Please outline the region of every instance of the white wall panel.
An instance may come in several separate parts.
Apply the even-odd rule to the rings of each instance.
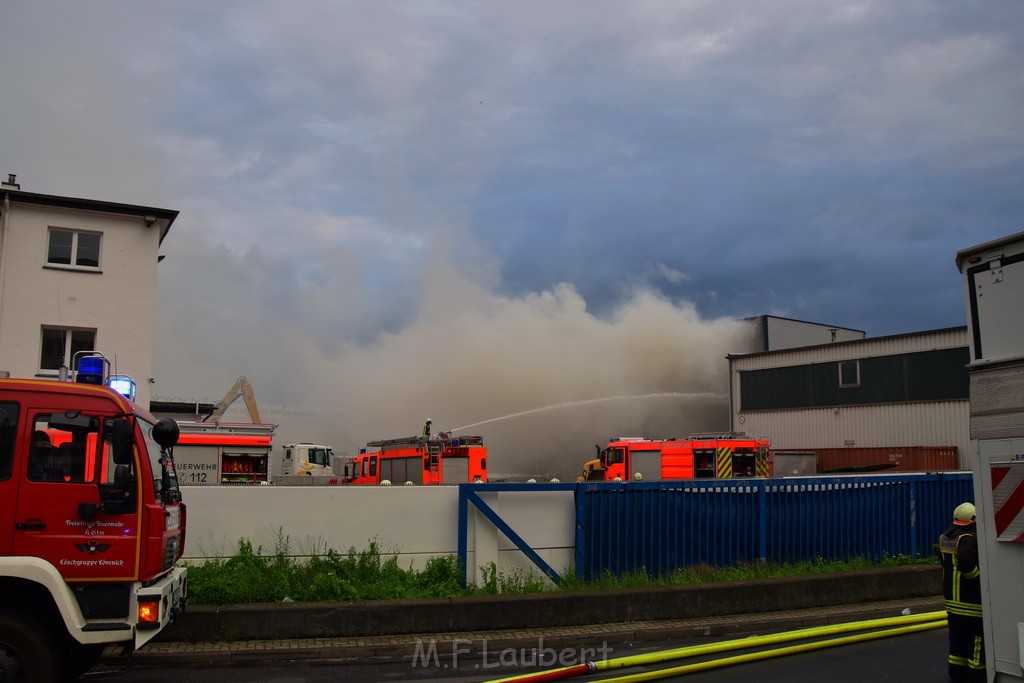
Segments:
[[[327,547],[343,553],[352,548],[360,552],[376,541],[382,553],[398,555],[401,566],[422,567],[429,558],[458,553],[458,486],[416,487],[290,487],[276,486],[256,487],[219,486],[183,488],[188,520],[184,558],[195,561],[236,555],[240,538],[245,538],[268,553],[274,552],[280,536],[288,537],[288,555],[300,557],[323,552]],[[490,493],[485,499],[512,528],[557,571],[565,570],[572,558],[575,541],[575,515],[573,491],[537,491]],[[474,529],[491,523],[478,520],[469,524],[470,568],[494,561],[502,573],[533,566],[502,534],[494,547],[481,548],[487,552],[475,553]]]
[[[743,424],[736,423],[739,430],[750,436],[772,438],[772,449],[840,448],[852,445],[858,447],[917,446],[957,446],[961,466],[966,466],[966,457],[969,452],[969,401],[963,400],[872,406],[857,406],[817,409],[747,412],[742,414]]]
[[[864,332],[846,328],[832,327],[818,323],[813,323],[769,316],[765,318],[768,336],[768,350],[777,350],[821,344],[826,344],[836,341],[846,341],[864,339]]]

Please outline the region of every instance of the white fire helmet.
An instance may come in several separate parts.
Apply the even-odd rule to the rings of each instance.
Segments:
[[[953,523],[957,525],[967,525],[975,523],[976,515],[976,510],[974,505],[970,502],[966,502],[961,504],[955,509]]]

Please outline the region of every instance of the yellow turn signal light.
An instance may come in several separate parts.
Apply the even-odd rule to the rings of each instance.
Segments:
[[[138,611],[138,618],[139,624],[154,624],[159,623],[159,600],[147,600],[139,602]]]

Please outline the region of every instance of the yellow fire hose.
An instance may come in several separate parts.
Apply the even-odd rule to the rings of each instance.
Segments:
[[[699,663],[680,666],[641,674],[605,679],[600,683],[609,683],[613,681],[620,683],[655,680],[722,667],[833,647],[875,639],[945,627],[947,620],[943,620],[923,623],[826,640],[741,655]]]
[[[815,637],[892,626],[900,627],[884,631],[880,631],[729,658],[640,675],[660,677],[779,656],[904,633],[944,627],[946,623],[946,611],[875,619],[799,629],[780,633],[748,637],[702,645],[690,646],[570,666],[495,680],[489,683],[521,683],[562,680],[600,671],[657,663],[679,659]],[[655,679],[626,677],[612,680],[653,680]]]

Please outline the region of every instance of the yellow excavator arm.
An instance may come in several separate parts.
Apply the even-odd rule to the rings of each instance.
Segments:
[[[235,384],[227,393],[222,400],[217,403],[213,411],[202,419],[203,422],[217,422],[234,401],[240,396],[244,399],[252,423],[262,423],[251,384],[247,378],[243,376],[238,378]]]

